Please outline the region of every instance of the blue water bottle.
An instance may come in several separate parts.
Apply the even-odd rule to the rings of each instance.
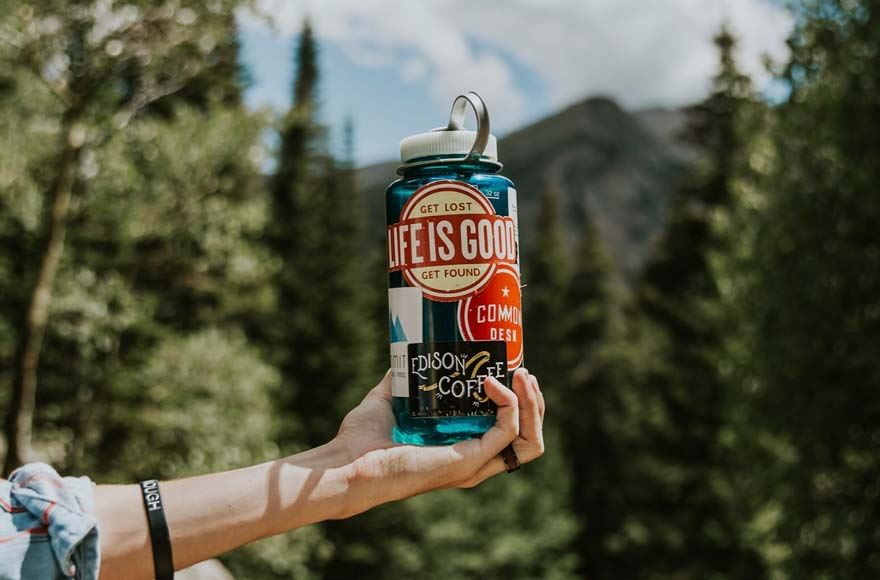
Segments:
[[[473,92],[455,98],[447,127],[408,137],[401,142],[401,178],[391,184],[386,191],[390,346],[394,411],[397,421],[392,438],[397,442],[424,445],[440,445],[480,436],[494,424],[496,409],[484,390],[483,379],[492,375],[505,385],[523,360],[523,345],[516,187],[510,180],[500,175],[496,138],[491,134],[487,108],[480,96]],[[477,131],[464,130],[463,121],[469,105],[477,120]]]

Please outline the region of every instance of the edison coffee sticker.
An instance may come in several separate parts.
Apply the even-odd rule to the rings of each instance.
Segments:
[[[523,356],[522,315],[520,283],[519,274],[513,266],[502,264],[497,267],[495,273],[480,292],[460,302],[458,308],[458,324],[460,332],[466,341],[502,341],[506,344],[508,370],[514,370],[522,364]]]
[[[500,265],[515,266],[517,262],[517,235],[515,220],[508,216],[499,216],[489,200],[476,188],[466,183],[442,179],[423,186],[410,197],[402,209],[399,221],[388,228],[388,263],[390,272],[401,271],[408,285],[422,289],[425,297],[433,301],[448,302],[461,300],[480,292],[491,279]]]
[[[492,376],[503,384],[507,385],[507,350],[504,342],[498,341],[480,342],[456,342],[409,344],[408,351],[409,377],[409,406],[412,417],[446,417],[495,414],[496,406],[488,397],[483,384],[487,377]]]

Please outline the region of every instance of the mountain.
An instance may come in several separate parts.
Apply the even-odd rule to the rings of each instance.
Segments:
[[[651,242],[661,227],[666,204],[675,185],[686,171],[692,155],[674,140],[684,121],[684,112],[666,109],[651,109],[635,113],[627,112],[609,98],[591,98],[506,136],[499,141],[499,156],[505,167],[502,173],[516,182],[518,194],[521,244],[528,249],[539,197],[545,188],[557,188],[563,196],[565,222],[572,240],[588,214],[594,219],[622,273],[628,278],[636,272],[649,251]],[[358,186],[369,201],[371,223],[375,231],[384,231],[384,189],[396,176],[397,161],[363,167],[357,171]]]

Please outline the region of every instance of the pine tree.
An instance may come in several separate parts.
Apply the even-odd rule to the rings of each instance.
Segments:
[[[324,128],[316,120],[318,81],[317,47],[310,25],[306,21],[297,46],[296,57],[297,70],[293,105],[282,126],[279,164],[272,183],[273,203],[272,245],[281,263],[278,279],[279,308],[283,315],[277,322],[275,350],[283,372],[284,382],[281,402],[292,428],[283,437],[282,444],[319,445],[332,437],[351,398],[345,395],[348,386],[362,392],[373,378],[368,356],[372,345],[369,321],[363,307],[361,226],[358,199],[352,185],[352,168],[335,160],[327,150]]]
[[[365,280],[367,259],[360,198],[354,183],[353,128],[349,122],[344,133],[345,151],[343,160],[337,160],[329,151],[326,128],[317,121],[319,68],[317,44],[310,24],[305,23],[296,48],[296,73],[292,107],[283,122],[278,168],[271,184],[273,199],[272,247],[281,264],[276,283],[280,315],[270,322],[269,345],[282,372],[283,382],[279,398],[283,427],[280,442],[285,449],[323,444],[334,435],[345,412],[358,402],[379,375],[375,358],[378,335],[369,308],[369,289]],[[389,552],[402,528],[396,521],[399,507],[393,506],[375,513],[363,514],[354,521],[327,522],[322,528],[333,547],[331,558],[313,553],[311,568],[322,578],[353,577],[380,578],[390,569],[394,559]]]
[[[524,327],[525,365],[547,385],[560,384],[565,376],[562,366],[561,354],[564,348],[565,337],[562,322],[566,317],[563,297],[568,279],[567,240],[561,220],[561,201],[559,192],[551,187],[543,193],[537,215],[535,237],[532,250],[523,262],[524,303]],[[552,387],[546,393],[550,404],[562,403]]]
[[[306,364],[303,342],[319,342],[321,329],[311,315],[318,312],[319,305],[315,303],[306,306],[308,297],[319,298],[319,292],[312,285],[313,272],[308,270],[324,252],[317,253],[317,218],[325,201],[322,196],[325,192],[317,188],[316,162],[324,133],[314,116],[317,96],[317,49],[311,27],[306,20],[295,52],[296,74],[293,90],[294,100],[280,130],[280,146],[277,169],[271,181],[273,219],[269,229],[269,239],[280,264],[276,283],[279,311],[285,313],[285,320],[273,324],[267,320],[264,330],[268,338],[270,351],[282,372],[282,390],[280,397],[282,415],[288,425],[282,434],[282,444],[288,447],[292,444],[308,445],[308,440],[316,436],[300,424],[298,402],[304,398],[296,389],[308,389],[307,377],[300,373],[300,364]]]
[[[775,109],[767,147],[759,152],[767,167],[761,200],[763,209],[750,265],[755,285],[744,296],[740,311],[752,321],[753,401],[775,451],[773,461],[762,466],[761,489],[767,491],[767,511],[776,523],[766,537],[782,549],[775,560],[779,577],[870,578],[880,575],[880,494],[878,490],[880,423],[880,360],[877,355],[880,342],[880,201],[876,188],[880,180],[880,61],[880,1],[847,2],[812,0],[796,4],[797,25],[789,41],[792,56],[780,78],[791,88],[790,98]]]
[[[737,123],[750,98],[749,80],[737,70],[734,59],[735,39],[725,27],[715,39],[721,63],[710,97],[692,109],[684,138],[702,154],[692,177],[678,189],[670,205],[666,229],[636,288],[636,303],[640,316],[639,331],[645,346],[642,357],[646,444],[653,461],[639,466],[651,491],[640,499],[646,504],[635,509],[630,521],[645,528],[645,538],[633,542],[633,548],[644,553],[643,561],[652,561],[652,570],[642,575],[672,573],[691,578],[728,577],[759,577],[763,574],[758,558],[741,544],[738,513],[726,494],[725,450],[719,439],[728,421],[726,414],[732,391],[720,372],[719,359],[724,351],[725,337],[733,330],[728,327],[711,262],[713,254],[724,251],[725,243],[713,225],[718,216],[730,212],[734,201],[732,189],[744,147]]]
[[[620,531],[628,483],[622,478],[620,461],[625,461],[625,415],[622,411],[622,392],[630,386],[616,377],[617,361],[612,354],[619,331],[615,331],[616,305],[612,285],[611,264],[604,251],[597,229],[588,214],[575,249],[571,275],[563,299],[566,314],[563,319],[567,376],[563,382],[552,387],[560,391],[560,402],[553,411],[571,478],[571,505],[580,525],[573,547],[578,556],[580,577],[592,579],[630,577],[634,572],[626,558],[608,549],[609,544]]]

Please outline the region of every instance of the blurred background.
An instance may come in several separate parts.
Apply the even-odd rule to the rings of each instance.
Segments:
[[[190,0],[0,0],[0,410],[5,474],[25,460],[46,460],[66,474],[87,474],[100,483],[179,477],[263,461],[327,441],[344,415],[382,375],[387,365],[383,190],[393,178],[399,139],[444,124],[454,95],[476,89],[488,102],[505,172],[518,184],[523,251],[526,361],[549,397],[547,454],[540,462],[471,490],[440,492],[249,545],[221,559],[236,579],[375,579],[867,579],[880,577],[880,4],[877,0],[663,0],[515,0],[503,3]]]

